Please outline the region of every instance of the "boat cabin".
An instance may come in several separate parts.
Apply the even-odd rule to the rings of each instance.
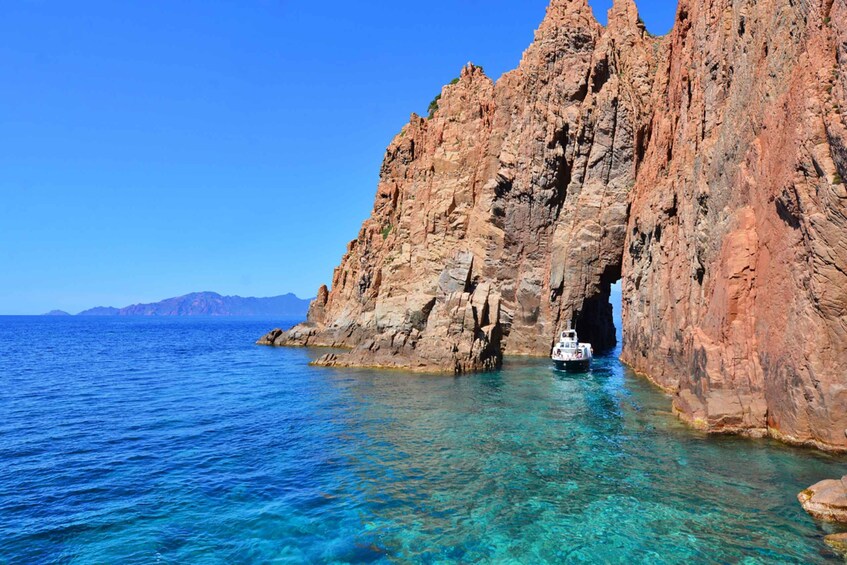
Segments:
[[[553,352],[551,356],[558,369],[587,369],[590,365],[591,360],[593,356],[593,351],[591,345],[587,343],[580,343],[578,337],[576,330],[569,328],[561,333],[558,342],[554,347]]]

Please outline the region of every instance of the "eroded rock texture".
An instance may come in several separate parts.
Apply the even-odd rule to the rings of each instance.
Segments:
[[[682,0],[655,82],[651,134],[634,191],[624,263],[624,360],[675,394],[674,405],[680,416],[709,431],[770,434],[792,442],[831,448],[847,448],[847,195],[841,179],[847,173],[843,116],[845,41],[847,37],[845,1],[735,0]]]
[[[847,475],[841,479],[821,481],[798,494],[798,499],[805,510],[815,518],[826,521],[847,523]]]
[[[444,87],[437,112],[429,120],[414,115],[386,151],[373,213],[334,273],[331,292],[321,292],[305,325],[264,339],[264,343],[351,347],[352,353],[326,356],[320,363],[335,365],[368,365],[462,372],[499,366],[503,350],[518,354],[548,354],[558,327],[572,321],[600,350],[616,344],[608,298],[610,284],[618,279],[626,230],[628,195],[635,181],[635,143],[647,125],[656,40],[647,37],[632,2],[620,2],[612,12],[610,25],[604,30],[595,20],[585,0],[555,0],[518,68],[494,83],[476,66],[466,66],[455,84]]]
[[[827,535],[823,541],[838,554],[847,558],[847,533],[841,533],[839,534],[835,534]]]
[[[498,367],[503,353],[547,355],[556,331],[570,322],[599,350],[615,345],[608,295],[610,283],[624,277],[624,360],[674,395],[674,408],[685,419],[706,430],[771,436],[830,449],[847,449],[847,190],[847,131],[842,113],[847,85],[847,0],[680,0],[675,28],[666,38],[652,38],[645,32],[632,0],[615,0],[606,28],[596,22],[585,0],[554,0],[518,68],[494,83],[478,68],[468,64],[455,84],[446,86],[432,118],[413,117],[387,149],[373,212],[334,273],[331,289],[322,288],[305,325],[264,337],[262,344],[346,347],[350,353],[326,356],[321,364],[366,365],[461,372]]]

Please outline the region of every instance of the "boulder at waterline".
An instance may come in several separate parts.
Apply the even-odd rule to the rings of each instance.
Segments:
[[[824,540],[827,545],[840,555],[847,557],[847,533],[840,533],[826,536]]]
[[[847,523],[847,474],[842,479],[824,480],[803,491],[798,495],[798,499],[806,511],[814,517],[821,520],[832,522],[842,522]]]

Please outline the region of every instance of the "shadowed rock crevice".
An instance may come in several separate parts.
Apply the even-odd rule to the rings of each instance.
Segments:
[[[604,273],[601,279],[598,293],[585,299],[582,306],[575,314],[574,327],[579,335],[580,341],[591,343],[595,353],[605,353],[615,348],[617,344],[616,328],[614,324],[613,309],[610,299],[611,295],[611,286],[620,280],[621,274],[620,265],[610,265]]]

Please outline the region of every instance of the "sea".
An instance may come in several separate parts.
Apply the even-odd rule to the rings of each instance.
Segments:
[[[258,347],[253,342],[274,326],[292,325],[293,321],[213,318],[146,318],[0,317],[0,564],[463,563],[839,563],[822,541],[837,528],[812,520],[799,506],[795,494],[818,481],[847,474],[847,458],[764,440],[708,436],[684,426],[670,412],[670,398],[626,368],[613,351],[597,360],[592,371],[582,374],[558,374],[545,359],[508,358],[499,372],[459,377],[423,375],[392,371],[324,369],[308,366],[321,351]]]

